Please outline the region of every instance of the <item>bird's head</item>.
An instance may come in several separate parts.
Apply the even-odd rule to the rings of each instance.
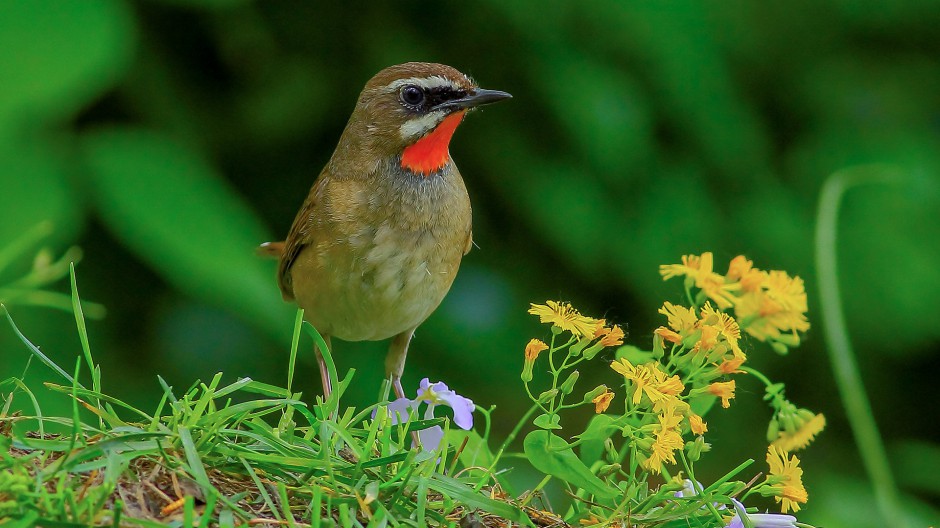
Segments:
[[[357,123],[355,133],[365,135],[368,139],[360,138],[360,145],[378,155],[400,157],[401,166],[414,173],[430,174],[444,167],[449,161],[449,141],[466,113],[474,108],[512,97],[506,92],[482,89],[470,78],[452,67],[440,64],[412,62],[384,68],[367,83],[360,96],[350,124]]]

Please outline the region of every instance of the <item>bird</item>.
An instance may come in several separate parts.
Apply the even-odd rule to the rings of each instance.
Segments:
[[[304,310],[304,317],[321,335],[332,354],[332,338],[348,341],[390,340],[384,371],[399,399],[405,397],[401,382],[408,349],[415,331],[437,308],[452,285],[462,259],[473,245],[471,204],[464,181],[448,151],[451,138],[467,114],[481,106],[512,98],[508,92],[480,88],[473,79],[450,66],[434,63],[410,62],[384,68],[367,82],[332,155],[312,185],[284,241],[263,243],[258,252],[278,259],[277,280],[284,301],[294,302]],[[315,343],[314,350],[322,381],[325,400],[332,390],[323,355]]]

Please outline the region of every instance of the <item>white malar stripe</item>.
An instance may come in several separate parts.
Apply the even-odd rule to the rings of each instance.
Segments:
[[[442,121],[445,116],[445,111],[433,111],[421,116],[410,119],[400,126],[400,134],[403,139],[410,139],[422,135],[436,127]]]
[[[460,88],[452,81],[443,76],[435,75],[428,77],[421,78],[415,77],[416,78],[399,79],[394,81],[388,85],[385,90],[388,92],[396,91],[401,87],[407,85],[414,85],[424,89],[430,89],[444,87],[450,87],[456,89]]]

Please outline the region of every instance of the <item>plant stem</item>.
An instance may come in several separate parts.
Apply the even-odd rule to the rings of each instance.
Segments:
[[[866,470],[871,480],[878,508],[886,526],[905,526],[896,486],[890,468],[885,449],[866,394],[849,337],[841,301],[836,250],[839,207],[843,196],[848,189],[865,184],[895,183],[900,179],[896,170],[881,166],[868,166],[837,172],[826,181],[822,189],[817,214],[815,241],[816,264],[824,333],[836,381]]]

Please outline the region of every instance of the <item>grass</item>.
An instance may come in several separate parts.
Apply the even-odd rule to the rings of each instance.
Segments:
[[[410,431],[436,424],[447,427],[445,418],[390,425],[380,403],[363,409],[342,408],[338,402],[354,377],[354,370],[334,383],[334,394],[309,406],[299,393],[291,392],[293,369],[304,326],[317,339],[315,331],[297,315],[286,389],[244,378],[223,385],[223,374],[180,391],[160,380],[163,396],[151,412],[139,409],[101,391],[101,373],[88,342],[72,269],[72,302],[83,353],[69,371],[51,361],[19,331],[8,312],[6,319],[27,348],[58,377],[58,383],[46,382],[44,388],[72,401],[71,416],[55,417],[44,415],[31,388],[15,377],[0,382],[4,394],[0,414],[0,523],[12,526],[225,526],[248,525],[279,526],[504,526],[511,523],[564,525],[556,515],[536,510],[508,497],[493,471],[478,466],[496,467],[485,439],[472,432],[447,432],[444,447],[433,454],[412,448]],[[11,411],[14,401],[25,397],[29,415]],[[378,401],[386,401],[389,387],[384,387]],[[90,388],[79,380],[90,372]]]

